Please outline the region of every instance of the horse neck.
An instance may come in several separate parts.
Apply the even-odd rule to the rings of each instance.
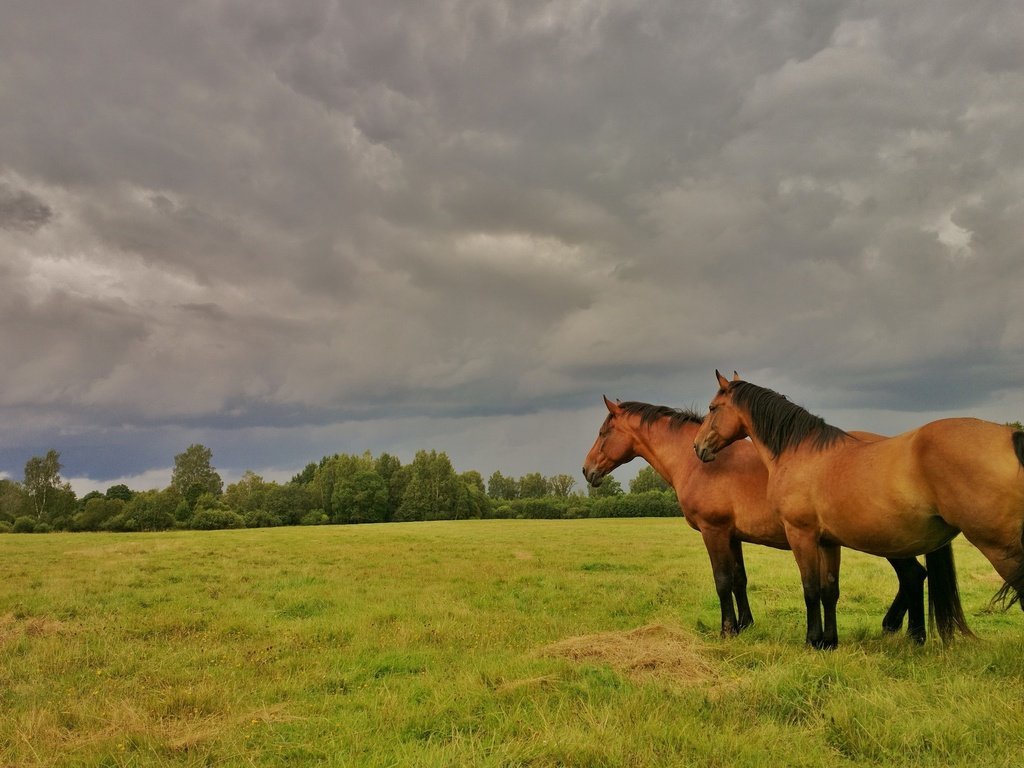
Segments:
[[[760,459],[770,474],[775,468],[778,462],[785,454],[776,457],[770,449],[755,431],[750,413],[741,411],[741,420],[745,430]]]
[[[647,461],[664,480],[674,487],[678,476],[697,462],[692,446],[694,437],[699,424],[688,422],[679,427],[670,426],[668,419],[663,418],[645,425],[634,427],[634,447],[636,454]]]

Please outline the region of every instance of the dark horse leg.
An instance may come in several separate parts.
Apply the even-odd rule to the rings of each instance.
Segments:
[[[824,617],[822,642],[819,647],[825,649],[834,649],[838,644],[838,639],[836,609],[840,593],[839,580],[841,549],[839,545],[820,545],[819,549],[821,560],[821,599]]]
[[[904,558],[894,559],[890,558],[888,561],[896,572],[899,582],[898,591],[891,606],[882,621],[883,632],[894,633],[901,629],[904,615],[908,614],[908,635],[919,644],[925,643],[924,582],[929,572],[914,558]]]
[[[709,529],[701,531],[711,562],[717,594],[720,602],[721,612],[721,633],[723,637],[737,634],[740,628],[734,607],[733,598],[735,566],[728,531]]]
[[[734,562],[733,581],[733,592],[735,597],[738,616],[738,631],[753,625],[754,621],[747,597],[747,582],[741,542],[734,538],[729,541]]]
[[[807,618],[806,643],[815,648],[823,648],[823,632],[821,610],[821,561],[816,531],[804,531],[787,526],[786,534],[800,572]]]

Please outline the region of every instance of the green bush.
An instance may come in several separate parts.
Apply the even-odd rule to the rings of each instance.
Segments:
[[[534,498],[518,499],[513,501],[511,506],[517,518],[536,519],[560,519],[565,517],[565,512],[568,505],[568,500],[563,498],[549,497],[536,497]]]
[[[671,517],[681,514],[674,494],[670,491],[649,491],[643,493],[627,494],[590,499],[590,518],[652,517]]]
[[[575,503],[568,506],[565,512],[565,519],[581,519],[589,517],[589,508],[583,503]]]
[[[515,510],[508,504],[504,504],[499,506],[493,506],[486,510],[484,516],[489,519],[512,519],[515,515]]]
[[[13,530],[13,524],[9,522],[5,521],[0,521],[0,534],[5,533],[11,533]]]
[[[34,518],[27,516],[21,516],[14,521],[13,528],[13,532],[18,533],[31,533],[35,531],[36,523]]]
[[[134,516],[126,511],[113,517],[101,524],[100,528],[105,531],[124,532],[132,532],[140,530],[138,522]]]
[[[245,519],[233,510],[213,508],[204,508],[196,511],[190,521],[189,527],[198,530],[207,530],[237,528],[245,528]]]
[[[302,516],[299,522],[300,525],[322,525],[330,523],[329,516],[321,509],[314,509]]]
[[[245,525],[248,528],[276,527],[282,525],[281,521],[278,517],[263,509],[258,508],[249,511],[244,515]]]

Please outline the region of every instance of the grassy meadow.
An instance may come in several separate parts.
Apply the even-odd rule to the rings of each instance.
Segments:
[[[903,637],[882,637],[879,624],[897,583],[885,561],[844,551],[839,650],[821,653],[803,648],[803,606],[791,554],[748,546],[746,558],[756,625],[738,638],[719,639],[717,601],[702,540],[680,518],[570,521],[478,521],[137,534],[0,535],[0,766],[766,766],[1018,766],[1024,761],[1024,613],[988,611],[988,601],[1001,583],[978,553],[960,540],[956,549],[965,609],[979,640],[916,647]]]

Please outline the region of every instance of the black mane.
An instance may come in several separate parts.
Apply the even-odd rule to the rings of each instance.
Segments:
[[[783,452],[800,444],[808,438],[813,438],[813,447],[817,450],[826,449],[847,435],[845,431],[828,424],[821,418],[810,413],[803,408],[791,402],[784,396],[772,390],[743,381],[735,381],[729,384],[729,392],[735,404],[749,411],[754,432],[776,458]]]
[[[678,429],[688,423],[702,424],[704,417],[691,410],[674,409],[667,406],[654,405],[640,402],[630,401],[617,404],[623,411],[629,414],[639,415],[641,419],[641,425],[651,424],[663,418],[669,419],[669,426],[673,429]]]

